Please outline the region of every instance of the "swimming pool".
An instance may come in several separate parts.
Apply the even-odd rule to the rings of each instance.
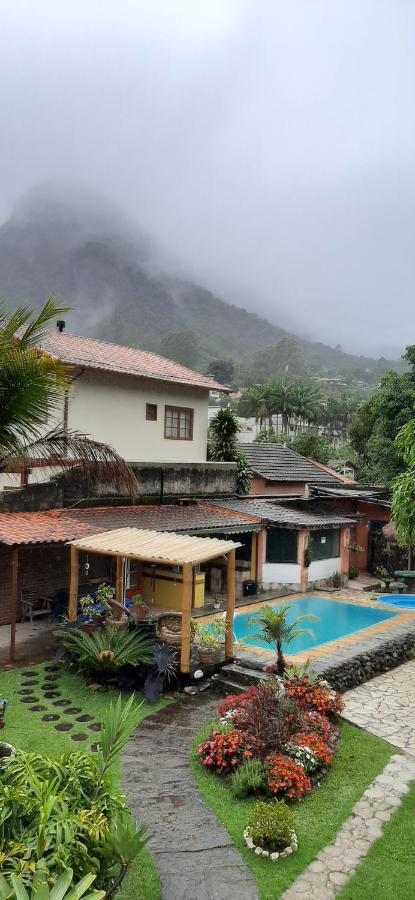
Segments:
[[[307,597],[285,604],[277,603],[272,607],[279,610],[282,605],[289,605],[288,622],[292,623],[299,615],[312,614],[318,617],[318,622],[305,622],[302,627],[309,628],[313,631],[314,637],[304,635],[294,640],[289,646],[289,656],[294,655],[332,642],[371,627],[394,617],[398,614],[386,609],[378,609],[328,600]],[[259,629],[249,625],[254,613],[237,613],[234,619],[234,633],[236,640],[246,645],[260,649],[272,650],[272,646],[251,636]]]
[[[415,611],[415,594],[403,594],[401,595],[389,595],[379,596],[377,599],[379,603],[394,607],[401,610]]]

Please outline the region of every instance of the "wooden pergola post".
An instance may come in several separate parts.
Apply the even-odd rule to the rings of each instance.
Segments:
[[[74,621],[77,619],[78,597],[79,573],[79,552],[77,547],[71,544],[70,549],[70,579],[69,592],[68,615],[69,621]]]
[[[233,659],[234,648],[233,624],[235,605],[235,550],[230,550],[227,556],[227,571],[226,575],[227,585],[226,625],[225,638],[225,660]]]
[[[10,661],[12,664],[15,660],[16,628],[18,592],[18,546],[14,545],[12,549],[11,574],[11,612],[10,635],[10,648],[9,655]]]
[[[181,652],[180,671],[185,674],[189,673],[190,669],[191,645],[191,618],[193,590],[193,568],[192,564],[184,564],[182,569],[183,573],[182,617],[182,633]]]
[[[121,556],[117,556],[116,561],[116,591],[115,598],[118,603],[123,606],[124,604],[124,582],[125,562],[125,558]],[[114,619],[121,619],[123,613],[117,606],[114,612]]]

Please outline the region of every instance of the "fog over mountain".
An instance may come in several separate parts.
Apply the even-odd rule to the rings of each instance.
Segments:
[[[2,246],[12,251],[14,230],[30,213],[18,201],[38,184],[56,180],[66,185],[69,203],[79,180],[108,199],[112,252],[124,257],[127,244],[149,273],[161,269],[182,283],[194,283],[301,336],[336,344],[356,353],[398,355],[403,346],[414,341],[415,123],[413,112],[415,73],[415,5],[402,0],[306,0],[104,0],[16,1],[0,4],[0,111],[2,126],[0,162],[0,221],[4,222]],[[36,284],[46,297],[62,279],[63,224],[55,241],[50,237],[44,281]],[[83,256],[71,255],[73,279],[93,298],[95,266],[85,265],[87,239],[82,241]],[[94,299],[110,311],[114,297],[109,272],[113,263],[101,247],[107,294]],[[27,282],[16,269],[11,286],[11,262],[0,287],[24,288]],[[101,202],[93,238],[96,244],[107,216]]]

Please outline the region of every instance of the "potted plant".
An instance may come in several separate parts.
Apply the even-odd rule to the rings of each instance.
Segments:
[[[111,613],[111,602],[114,598],[115,590],[112,586],[102,583],[99,586],[96,592],[95,606],[97,607],[95,614],[100,616],[102,619],[106,619]]]
[[[341,577],[341,573],[339,572],[335,572],[332,577],[333,588],[338,589],[341,587],[342,580]]]
[[[149,611],[148,607],[143,600],[141,594],[135,594],[131,599],[132,606],[131,610],[136,619],[141,620],[145,620],[148,616]]]
[[[310,566],[312,559],[311,551],[309,547],[305,547],[307,548],[304,551],[304,567],[307,568]]]
[[[216,594],[215,593],[213,603],[213,607],[215,610],[219,610],[221,607],[221,601],[218,595]]]
[[[94,601],[91,595],[86,595],[80,598],[79,603],[81,610],[81,619],[83,631],[90,634],[95,630],[96,624],[94,621],[94,614],[93,609],[94,605]]]
[[[196,635],[197,645],[199,660],[202,665],[213,665],[222,643],[221,637],[215,629],[211,630],[211,627],[205,625],[201,626],[196,623],[193,625]]]

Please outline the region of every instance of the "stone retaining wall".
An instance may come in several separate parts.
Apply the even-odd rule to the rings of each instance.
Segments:
[[[359,643],[358,653],[354,647],[348,654],[343,650],[338,656],[334,653],[322,660],[312,664],[313,669],[326,677],[330,684],[337,690],[343,692],[359,685],[410,660],[415,659],[415,623],[397,627],[398,633],[368,639]]]

